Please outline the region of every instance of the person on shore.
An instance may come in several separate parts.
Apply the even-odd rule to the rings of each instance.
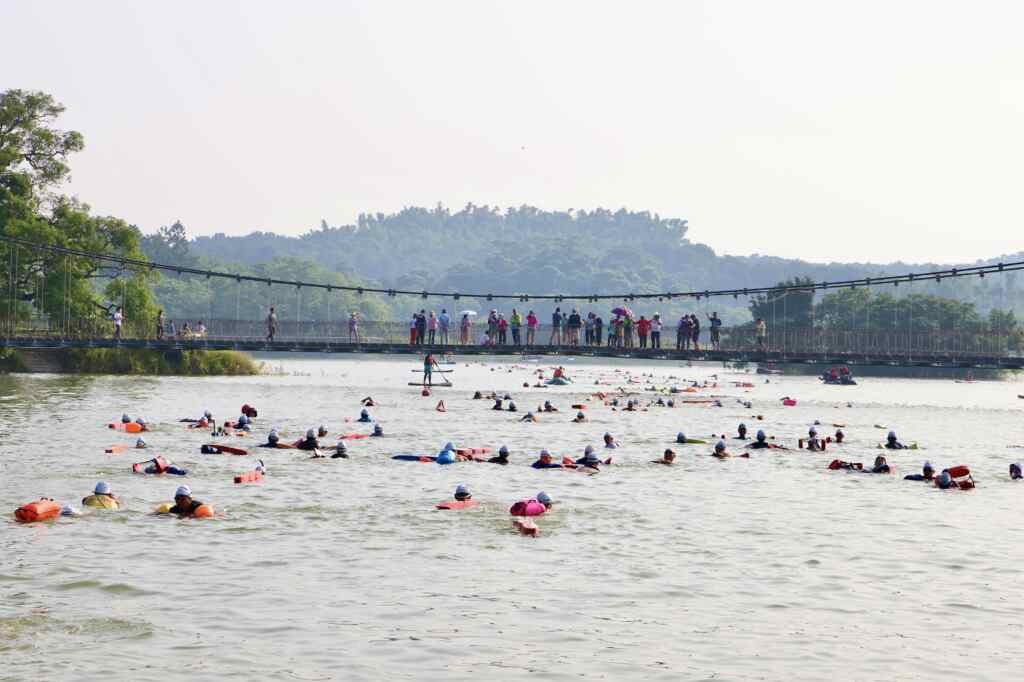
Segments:
[[[508,321],[505,319],[503,314],[499,314],[497,323],[498,335],[498,343],[501,345],[507,345],[508,341]]]
[[[427,318],[425,309],[421,309],[416,317],[417,335],[417,345],[424,345],[426,340],[427,322]]]
[[[278,321],[275,307],[271,306],[266,319],[267,333],[266,341],[271,343],[273,342],[276,334]]]
[[[596,316],[593,312],[589,312],[584,321],[584,343],[586,346],[590,346],[594,345],[594,321]]]
[[[639,347],[642,349],[647,349],[648,337],[650,330],[650,321],[645,316],[641,315],[639,320],[637,323],[637,332],[639,340]]]
[[[509,322],[509,326],[511,330],[512,340],[513,345],[518,346],[522,345],[521,330],[523,321],[522,316],[517,310],[516,308],[513,308],[511,314]]]
[[[460,323],[460,345],[469,345],[471,337],[471,327],[470,316],[467,314],[463,314]]]
[[[569,332],[569,345],[577,348],[580,344],[580,330],[582,326],[582,318],[576,309],[572,309],[567,321],[567,325]]]
[[[409,345],[416,345],[417,339],[417,327],[418,315],[414,312],[411,317],[409,324]]]
[[[602,344],[602,338],[604,327],[604,323],[603,318],[599,315],[597,315],[594,320],[594,345],[600,347]]]
[[[923,465],[921,474],[912,474],[904,476],[904,480],[915,481],[921,481],[932,482],[935,478],[935,471],[932,465],[929,461],[925,461]]]
[[[691,334],[694,352],[700,352],[699,340],[700,334],[700,321],[696,314],[690,316]]]
[[[650,322],[650,329],[651,349],[661,349],[661,333],[663,325],[660,314],[656,312]]]

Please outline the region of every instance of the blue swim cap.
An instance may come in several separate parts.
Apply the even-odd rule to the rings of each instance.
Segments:
[[[461,484],[456,487],[455,494],[456,496],[461,495],[469,495],[469,489],[465,484]]]
[[[766,436],[765,432],[762,430],[758,430],[756,436],[758,440],[763,440],[767,437]]]
[[[585,447],[585,451],[584,452],[585,456],[593,454],[594,450],[593,446],[589,445]]]
[[[540,491],[536,498],[538,502],[541,502],[542,504],[549,505],[552,503],[552,499],[546,492]]]
[[[686,441],[686,437],[684,433],[682,432],[678,432],[676,438],[677,442],[681,443],[685,443]]]
[[[96,483],[94,490],[94,494],[110,494],[110,487],[108,483],[102,481]]]
[[[546,456],[550,456],[550,452],[546,449],[542,449],[540,452],[540,455],[541,457]]]
[[[715,452],[723,451],[726,449],[726,445],[724,441],[721,440],[716,443],[715,448]]]
[[[452,442],[447,442],[443,448],[443,451],[453,451],[455,450],[454,446]]]
[[[438,454],[436,460],[437,464],[443,464],[441,465],[451,464],[455,463],[456,459],[453,451],[445,450]]]
[[[896,435],[895,431],[889,431],[888,436],[889,439],[896,439]]]
[[[508,447],[504,445],[500,447],[499,452],[500,455],[505,455],[509,454],[509,452]]]

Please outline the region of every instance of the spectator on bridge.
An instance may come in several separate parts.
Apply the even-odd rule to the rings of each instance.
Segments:
[[[508,323],[502,314],[499,314],[497,322],[498,338],[498,343],[502,345],[507,344],[507,337]]]
[[[539,322],[533,310],[530,310],[527,316],[527,335],[526,344],[531,346],[535,344],[535,340],[536,332]]]
[[[416,317],[417,343],[419,345],[423,345],[426,338],[426,334],[427,322],[425,309],[421,309]]]
[[[471,336],[471,325],[470,316],[467,314],[463,314],[460,324],[460,345],[469,345]]]
[[[440,330],[441,342],[442,345],[449,345],[449,329],[451,321],[446,309],[442,309],[441,313],[438,318],[438,322]]]
[[[628,348],[633,348],[633,338],[634,322],[630,314],[628,314],[623,318],[621,327],[623,340],[623,347]]]
[[[710,336],[712,348],[714,350],[720,350],[720,332],[722,324],[722,320],[718,317],[717,312],[713,312],[708,318],[710,323]]]
[[[580,330],[583,325],[581,316],[576,309],[573,309],[567,320],[567,325],[569,337],[568,341],[570,346],[578,347],[580,342]]]
[[[427,320],[428,342],[430,345],[434,345],[436,340],[436,334],[438,326],[438,321],[433,310],[431,311]]]
[[[519,347],[522,343],[521,334],[522,317],[515,307],[513,308],[509,322],[512,336],[512,344]]]
[[[188,321],[185,321],[181,329],[181,338],[186,339],[191,338],[192,334],[192,331]],[[271,342],[272,341],[272,337],[270,337]]]
[[[165,326],[164,314],[162,309],[160,309],[157,316],[156,321],[156,337],[158,341],[163,340],[164,336]]]
[[[552,315],[552,331],[549,340],[549,345],[561,345],[561,330],[563,317],[561,313],[560,307],[556,307],[556,308]]]
[[[637,331],[639,339],[639,347],[643,349],[647,348],[648,336],[650,332],[651,325],[649,320],[647,320],[645,316],[642,315],[637,323]]]
[[[689,342],[689,319],[688,315],[683,315],[677,324],[677,335],[676,350],[679,351],[688,350]]]
[[[700,350],[699,344],[700,328],[700,322],[695,313],[690,316],[691,324],[691,336],[693,344],[693,350],[699,352]]]
[[[660,316],[660,313],[655,313],[650,323],[651,348],[661,349],[660,339],[661,335],[662,323]]]
[[[353,343],[357,344],[360,343],[359,330],[359,320],[357,311],[352,311],[350,315],[348,323],[349,343]]]
[[[175,324],[173,320],[169,320],[168,327],[167,331],[169,338],[175,338],[177,334]]]
[[[199,320],[196,327],[195,333],[195,337],[200,338],[204,338],[206,335],[206,328],[203,322],[203,320]]]
[[[589,312],[584,321],[584,343],[587,347],[593,345],[594,335],[594,323],[595,315],[593,312]]]
[[[767,330],[765,322],[762,318],[757,318],[755,325],[757,344],[758,350],[762,351],[766,351],[766,346]]]
[[[594,345],[598,346],[602,346],[602,336],[604,324],[603,319],[598,315],[594,318],[593,341]]]
[[[277,329],[277,317],[275,307],[271,305],[266,321],[268,334],[266,340],[269,342],[273,342]],[[187,327],[187,321],[185,326]],[[184,334],[184,327],[183,332]]]
[[[414,312],[411,319],[409,328],[410,334],[409,341],[410,345],[415,345],[417,342],[417,335],[418,315]]]
[[[114,329],[114,334],[113,336],[115,340],[122,340],[122,327],[124,320],[124,316],[122,307],[118,306],[112,316],[112,320]]]

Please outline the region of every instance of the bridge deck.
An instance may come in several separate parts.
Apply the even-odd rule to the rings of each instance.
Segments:
[[[65,339],[50,337],[0,336],[0,347],[28,349],[105,348],[140,348],[169,352],[191,350],[234,350],[248,352],[401,354],[422,355],[429,351],[435,354],[450,353],[461,355],[499,355],[516,356],[529,355],[643,359],[648,360],[781,363],[800,363],[812,365],[830,365],[839,364],[873,366],[1024,369],[1024,356],[921,352],[902,353],[870,352],[803,352],[740,350],[724,350],[678,351],[673,348],[650,349],[587,346],[577,347],[538,345],[533,346],[421,345],[386,343],[366,343],[354,344],[332,339],[286,339],[267,342],[263,340],[219,338],[181,340],[126,339],[118,342],[110,338],[80,339]]]

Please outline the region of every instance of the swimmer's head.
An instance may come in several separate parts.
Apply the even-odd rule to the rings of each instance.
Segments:
[[[674,461],[675,457],[675,453],[670,449],[666,449],[663,455],[663,459],[668,462]]]
[[[109,495],[111,490],[109,484],[103,481],[99,481],[101,482],[97,482],[94,488],[94,494],[101,495]]]
[[[308,439],[312,439],[316,437],[315,431],[312,429],[308,429],[306,433],[306,438]]]
[[[499,455],[505,457],[509,456],[509,449],[504,445],[500,447],[499,451]]]
[[[757,440],[759,441],[763,441],[766,439],[766,435],[764,431],[762,430],[758,430],[756,436]]]
[[[682,432],[678,432],[676,438],[676,442],[679,443],[686,443],[686,437],[684,433]]]
[[[553,500],[546,492],[540,491],[537,496],[537,501],[545,505],[545,507],[550,508],[553,504]]]
[[[923,473],[927,476],[934,473],[933,465],[929,461],[925,461],[922,468]]]
[[[457,486],[454,494],[454,498],[459,501],[467,500],[471,498],[471,494],[468,487],[464,483]]]
[[[1009,466],[1009,471],[1011,479],[1019,479],[1024,478],[1024,471],[1022,471],[1021,463],[1011,463]]]
[[[724,441],[720,440],[714,445],[715,452],[724,452],[726,449],[726,445]]]

